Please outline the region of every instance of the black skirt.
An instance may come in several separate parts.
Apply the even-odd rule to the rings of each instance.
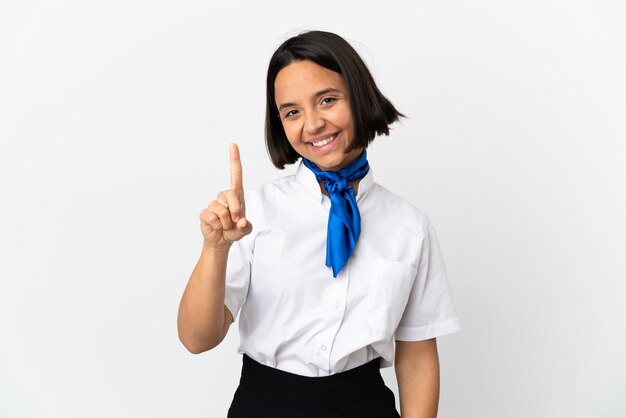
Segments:
[[[353,417],[390,418],[400,418],[395,406],[395,398],[393,392],[385,385],[380,372],[380,357],[354,369],[328,376],[314,377],[302,376],[263,365],[243,354],[243,362],[240,382],[228,412],[227,418],[349,418]]]

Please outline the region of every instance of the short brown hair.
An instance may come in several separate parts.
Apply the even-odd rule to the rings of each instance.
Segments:
[[[345,39],[331,32],[317,31],[307,31],[291,38],[281,44],[270,59],[267,76],[265,132],[266,146],[272,162],[278,169],[283,169],[285,165],[295,163],[301,157],[293,148],[287,138],[277,111],[274,86],[276,77],[280,70],[295,61],[308,60],[342,75],[345,82],[354,126],[354,137],[348,151],[360,148],[365,148],[372,142],[376,135],[389,135],[389,125],[403,116],[378,89],[365,63],[355,50]]]

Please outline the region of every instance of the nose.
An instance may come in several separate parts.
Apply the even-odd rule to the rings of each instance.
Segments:
[[[312,110],[307,112],[305,116],[304,128],[307,133],[312,134],[320,131],[325,125],[325,121],[322,114],[317,110]]]

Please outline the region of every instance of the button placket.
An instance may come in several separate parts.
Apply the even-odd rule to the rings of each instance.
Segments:
[[[336,317],[336,326],[330,340],[332,346],[338,333],[344,317],[345,311],[345,306],[347,302],[347,294],[349,286],[350,270],[350,263],[349,261],[345,268],[337,278],[341,280],[335,288],[334,297],[334,305]],[[328,368],[329,372],[332,372],[331,368],[330,349],[328,355]]]
[[[332,346],[341,324],[343,322],[345,302],[344,298],[347,296],[348,279],[347,268],[341,272],[337,278],[333,278],[329,288],[325,295],[326,302],[323,304],[326,308],[326,316],[328,323],[327,331],[323,335],[319,335],[314,347],[316,357],[326,365],[326,369],[328,373],[333,372],[330,370],[331,360]]]

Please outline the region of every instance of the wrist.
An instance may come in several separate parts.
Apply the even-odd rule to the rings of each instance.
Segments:
[[[202,254],[212,257],[223,257],[228,255],[230,248],[232,244],[230,243],[215,247],[214,244],[208,242],[204,239],[202,250]]]

